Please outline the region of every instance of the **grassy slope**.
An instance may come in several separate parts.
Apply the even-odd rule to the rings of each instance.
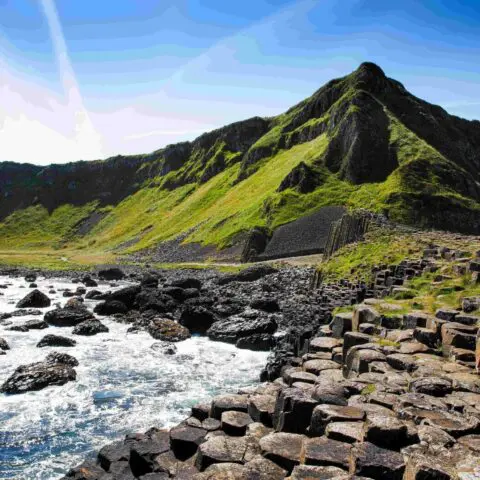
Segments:
[[[396,149],[399,166],[384,182],[355,185],[340,179],[322,164],[321,159],[330,139],[325,133],[311,141],[283,150],[277,148],[282,130],[301,109],[303,103],[273,120],[273,128],[253,145],[251,149],[268,146],[273,153],[247,169],[251,175],[241,182],[236,182],[241,165],[235,161],[237,155],[224,151],[227,168],[205,183],[190,183],[172,190],[165,188],[166,181],[186,169],[192,171],[193,159],[178,171],[156,179],[117,205],[103,209],[107,215],[84,237],[75,236],[75,225],[95,209],[94,203],[79,207],[64,205],[50,214],[40,206],[31,207],[13,214],[0,224],[0,261],[11,260],[8,252],[16,252],[16,258],[30,258],[38,252],[58,258],[57,251],[72,258],[80,255],[83,261],[95,263],[100,258],[111,258],[112,252],[130,253],[185,234],[186,240],[215,245],[220,248],[228,246],[236,235],[254,226],[266,226],[272,229],[314,211],[323,206],[343,204],[350,208],[364,208],[379,212],[388,208],[392,219],[400,222],[408,220],[409,211],[402,199],[391,202],[395,194],[424,192],[441,197],[452,197],[480,213],[480,205],[441,184],[433,167],[440,165],[458,169],[433,148],[410,131],[392,114],[387,111],[390,122],[390,143]],[[302,194],[292,189],[276,192],[281,181],[302,160],[317,170],[322,179],[322,185],[309,194]],[[311,118],[287,135],[329,120],[330,114],[352,95],[348,92],[321,118]],[[432,166],[429,176],[418,176],[414,167],[419,162]],[[224,150],[224,144],[215,146],[219,152]],[[360,259],[366,253],[360,250],[357,255]],[[378,249],[385,248],[380,241]]]

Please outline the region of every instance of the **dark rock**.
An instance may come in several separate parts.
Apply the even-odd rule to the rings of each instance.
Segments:
[[[250,304],[251,308],[264,311],[266,312],[273,313],[279,311],[280,309],[279,305],[277,300],[273,298],[258,298],[260,299],[253,300]]]
[[[218,279],[218,284],[223,285],[236,281],[239,282],[251,282],[272,274],[277,272],[278,270],[273,267],[269,265],[263,264],[254,265],[234,274],[226,275]]]
[[[99,291],[94,289],[95,290],[90,290],[90,291],[86,293],[85,298],[88,299],[98,299],[103,296],[102,292]]]
[[[269,334],[255,334],[239,338],[236,343],[236,347],[241,349],[245,349],[257,351],[268,351],[273,347],[274,343],[274,338]]]
[[[51,385],[62,385],[68,382],[76,379],[76,372],[71,366],[61,363],[56,363],[38,362],[32,364],[20,366],[15,371],[5,382],[0,389],[2,393],[17,394],[32,391],[40,390]]]
[[[137,477],[154,471],[155,465],[155,458],[159,455],[166,452],[170,449],[170,436],[168,431],[152,429],[153,430],[149,432],[136,442],[132,443],[130,453],[130,466],[133,473]]]
[[[200,428],[185,426],[181,426],[172,429],[170,432],[170,444],[173,451],[177,458],[182,459],[187,459],[196,453],[198,446],[202,443],[208,431]]]
[[[170,283],[171,286],[180,288],[185,289],[193,288],[199,290],[203,287],[201,281],[195,278],[191,277],[185,277],[187,278],[183,278],[175,280]]]
[[[403,457],[400,453],[378,447],[368,442],[365,442],[354,447],[352,451],[351,460],[351,472],[362,476],[369,477],[376,480],[386,479],[397,480],[401,480],[405,469],[405,463]]]
[[[129,310],[133,307],[137,299],[137,295],[142,291],[140,285],[131,285],[112,292],[105,296],[105,300],[110,301],[115,301],[122,302]],[[155,291],[158,289],[150,289],[146,288],[147,292],[151,291]]]
[[[261,316],[254,318],[245,318],[241,316],[233,316],[227,319],[217,321],[208,329],[207,334],[211,339],[216,340],[233,343],[235,343],[239,338],[256,334],[273,334],[277,328],[277,321],[271,316]]]
[[[124,278],[125,278],[125,273],[120,269],[115,267],[113,268],[109,268],[101,270],[97,273],[100,279],[110,281],[115,280],[120,280]]]
[[[76,341],[67,337],[52,334],[48,334],[43,337],[37,344],[36,346],[40,348],[48,346],[61,347],[72,347],[76,345]]]
[[[142,275],[141,280],[140,282],[142,287],[151,288],[157,288],[159,283],[159,277],[151,273],[146,273]]]
[[[130,443],[122,441],[120,441],[104,446],[99,452],[97,458],[100,465],[105,471],[109,471],[111,465],[116,462],[123,461],[129,461],[130,455]]]
[[[273,418],[273,426],[278,431],[297,433],[303,433],[309,425],[313,411],[318,402],[308,393],[296,388],[286,388],[280,391],[275,404],[275,408]]]
[[[186,305],[182,311],[179,321],[180,324],[184,326],[189,330],[194,333],[205,333],[212,325],[217,319],[215,315],[212,311],[205,307],[199,306],[194,306]]]
[[[172,320],[166,319],[154,319],[149,323],[148,327],[148,331],[152,337],[159,340],[171,342],[175,342],[182,341],[188,339],[191,335],[188,329],[176,322]]]
[[[47,355],[45,362],[48,363],[56,364],[58,363],[68,365],[74,367],[79,365],[79,363],[77,359],[69,354],[57,352],[52,352]]]
[[[437,397],[442,397],[452,392],[452,382],[449,380],[437,377],[425,377],[414,380],[410,385],[410,389],[412,392],[421,393]]]
[[[245,395],[233,394],[228,395],[224,395],[215,397],[212,401],[211,410],[211,416],[216,419],[220,420],[222,413],[227,411],[231,411],[248,412],[248,397]]]
[[[171,311],[176,308],[176,303],[171,296],[164,294],[159,290],[150,288],[141,290],[136,296],[134,306],[138,307],[140,311],[144,312],[150,310],[155,311],[159,313],[163,313]]]
[[[98,285],[98,283],[89,275],[85,275],[81,280],[83,284],[87,287],[97,287]]]
[[[99,333],[105,333],[109,331],[108,327],[107,327],[101,322],[97,319],[89,319],[80,323],[75,326],[72,332],[73,334],[78,335],[90,336],[95,335]]]
[[[40,291],[36,289],[28,294],[21,300],[17,303],[16,308],[42,308],[49,307],[51,304],[50,298]]]
[[[348,406],[326,405],[317,405],[313,411],[309,430],[309,434],[313,436],[320,436],[324,434],[326,426],[331,422],[343,422],[362,421],[365,417],[365,412],[356,407]]]
[[[10,348],[6,340],[5,339],[0,337],[0,350],[9,350]]]
[[[35,319],[33,319],[28,321],[23,325],[29,330],[36,329],[43,329],[48,328],[48,324],[43,320]]]
[[[54,326],[63,327],[68,327],[75,326],[80,323],[86,320],[92,319],[94,318],[93,314],[85,309],[73,308],[58,308],[45,313],[44,319],[47,323]]]
[[[61,480],[103,480],[107,473],[98,465],[92,462],[88,461],[71,469],[68,472]]]
[[[108,300],[97,304],[94,308],[94,313],[97,313],[99,315],[104,315],[104,316],[117,314],[118,313],[126,313],[128,310],[127,306],[123,302],[116,300]]]

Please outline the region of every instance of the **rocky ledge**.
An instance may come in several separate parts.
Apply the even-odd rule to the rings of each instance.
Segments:
[[[480,363],[480,349],[475,355],[480,317],[480,297],[465,298],[457,309],[439,308],[434,315],[412,310],[401,312],[381,297],[401,285],[404,277],[412,278],[423,271],[436,272],[435,258],[445,255],[435,248],[422,259],[391,268],[379,268],[372,286],[343,283],[323,287],[313,295],[320,306],[315,327],[296,323],[295,329],[276,342],[270,365],[262,376],[270,380],[233,394],[214,397],[210,403],[193,406],[190,417],[168,431],[154,428],[144,433],[133,434],[100,450],[96,461],[86,462],[70,471],[64,478],[80,480],[135,479],[193,479],[308,480],[312,479],[439,480],[480,478],[480,378],[475,367]],[[478,259],[463,259],[454,265],[461,275],[471,275],[470,281],[478,282]],[[354,305],[350,310],[331,315],[333,306]],[[210,329],[199,314],[197,324],[206,331]],[[280,301],[284,316],[289,306]],[[232,304],[226,303],[229,313],[234,316]],[[227,337],[235,330],[225,328]]]

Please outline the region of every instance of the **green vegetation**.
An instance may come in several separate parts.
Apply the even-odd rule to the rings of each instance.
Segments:
[[[197,242],[220,249],[231,245],[252,227],[265,227],[270,230],[329,205],[343,205],[352,211],[361,208],[376,212],[388,211],[390,220],[427,226],[432,208],[442,213],[450,207],[470,215],[480,215],[480,204],[474,200],[468,172],[461,166],[448,159],[422,138],[417,127],[414,132],[407,127],[404,116],[393,114],[391,110],[400,111],[395,101],[391,103],[375,89],[369,92],[364,80],[355,73],[330,82],[308,98],[277,117],[261,120],[244,130],[239,123],[233,133],[228,127],[202,136],[200,141],[159,150],[148,155],[134,157],[138,165],[128,196],[116,204],[99,207],[99,200],[79,206],[60,205],[51,212],[39,204],[15,212],[0,222],[0,260],[15,264],[30,261],[59,266],[77,262],[81,265],[103,258],[118,258],[182,236],[184,242]],[[326,281],[348,276],[369,280],[372,264],[395,263],[422,250],[423,246],[409,232],[370,232],[365,242],[345,247],[321,267]],[[358,125],[368,124],[377,113],[389,126],[385,138],[398,163],[397,169],[387,171],[382,182],[357,184],[346,181],[344,171],[359,132]],[[281,182],[302,161],[315,173],[310,193],[302,193],[295,187],[278,192]],[[40,178],[35,171],[15,185],[16,190],[41,188]],[[88,232],[80,234],[77,226],[95,211],[105,214]],[[442,290],[417,301],[418,305],[428,303],[432,296],[455,297],[458,286],[444,286]],[[396,301],[413,300],[409,292],[397,294]],[[232,141],[240,131],[249,131],[248,138]],[[359,142],[369,153],[368,140]],[[413,115],[408,104],[407,113]]]

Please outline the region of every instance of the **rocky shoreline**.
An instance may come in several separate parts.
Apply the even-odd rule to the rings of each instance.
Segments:
[[[118,321],[131,324],[131,331],[146,330],[174,353],[174,343],[196,333],[243,348],[272,350],[261,376],[263,384],[192,407],[191,416],[170,430],[152,428],[144,433],[134,433],[101,449],[96,461],[88,461],[72,469],[64,479],[243,479],[348,479],[352,478],[391,479],[472,479],[480,477],[480,378],[475,370],[475,351],[480,314],[480,298],[466,298],[457,309],[439,308],[434,315],[415,310],[403,311],[383,298],[389,295],[408,295],[405,281],[439,269],[439,261],[452,263],[453,269],[473,282],[478,282],[480,259],[432,246],[421,258],[375,267],[373,283],[342,281],[311,290],[314,270],[258,265],[234,274],[219,274],[211,271],[131,273],[134,284],[100,297],[94,313],[110,315]],[[71,304],[44,319],[52,324],[73,323],[97,329],[93,313],[81,310],[81,296],[95,294],[94,277],[78,278],[87,288],[74,294]],[[47,369],[64,370],[71,378],[75,360],[68,355],[44,360]],[[114,282],[125,273],[107,268],[99,277]]]

